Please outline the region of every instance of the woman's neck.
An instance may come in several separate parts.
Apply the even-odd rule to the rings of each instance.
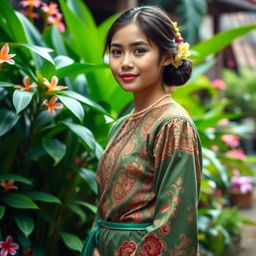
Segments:
[[[134,102],[135,108],[134,113],[141,111],[147,108],[152,104],[163,96],[167,94],[168,94],[164,89],[152,93],[152,92],[147,93],[143,92],[143,93],[138,92],[134,93]],[[168,101],[168,97],[166,97],[160,102],[162,103]]]

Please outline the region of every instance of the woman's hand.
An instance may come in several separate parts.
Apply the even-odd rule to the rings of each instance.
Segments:
[[[98,248],[94,248],[93,256],[101,256],[99,252]]]

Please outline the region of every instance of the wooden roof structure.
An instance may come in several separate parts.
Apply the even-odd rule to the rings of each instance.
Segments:
[[[230,29],[241,26],[252,24],[256,24],[256,0],[215,0],[209,2],[209,13],[212,18],[212,32],[213,34]],[[217,56],[218,62],[215,67],[215,71],[213,76],[221,77],[221,69],[225,66],[232,68],[238,71],[241,67],[248,67],[256,71],[256,31],[252,31],[252,32],[246,35],[237,39],[228,47],[221,53]]]

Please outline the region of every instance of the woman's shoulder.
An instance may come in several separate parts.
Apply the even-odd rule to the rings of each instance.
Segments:
[[[169,121],[169,122],[173,119],[178,119],[186,121],[193,123],[192,119],[190,115],[185,108],[180,105],[180,104],[173,100],[171,103],[166,104],[162,105],[157,108],[153,109],[152,113],[152,117],[155,119],[155,123],[157,126],[165,123]]]
[[[152,111],[150,119],[154,120],[151,131],[154,133],[158,133],[164,125],[165,126],[170,126],[171,129],[177,128],[177,126],[184,126],[188,125],[188,127],[190,126],[197,134],[197,129],[190,115],[187,110],[178,103],[175,100],[171,103],[165,104],[157,108]]]

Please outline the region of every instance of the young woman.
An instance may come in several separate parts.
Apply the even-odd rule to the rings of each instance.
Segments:
[[[191,72],[191,62],[186,59],[188,55],[188,44],[184,43],[176,25],[163,10],[154,6],[143,6],[131,9],[122,14],[114,23],[109,31],[106,42],[106,49],[109,53],[110,59],[110,67],[116,80],[125,91],[133,93],[135,108],[130,114],[117,121],[110,132],[109,142],[100,161],[97,172],[98,192],[98,210],[94,227],[88,235],[82,254],[84,256],[121,256],[125,255],[140,256],[172,256],[177,255],[190,256],[197,255],[198,250],[197,229],[197,206],[199,193],[201,173],[201,152],[199,138],[195,127],[188,113],[170,97],[166,90],[166,86],[182,85],[189,79]]]

